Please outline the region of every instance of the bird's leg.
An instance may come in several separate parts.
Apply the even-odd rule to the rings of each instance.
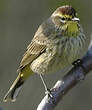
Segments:
[[[45,88],[45,94],[49,96],[49,97],[53,97],[51,93],[50,89],[48,89],[44,80],[42,74],[40,74],[40,77],[43,84]]]
[[[83,63],[81,59],[77,59],[77,60],[72,63],[72,64],[75,68],[79,66],[83,68],[84,72],[85,70],[85,69],[83,65],[82,66]],[[78,80],[84,80],[85,76],[85,75],[80,73],[80,79]]]
[[[82,60],[80,59],[78,59],[72,63],[75,67],[83,65],[82,64]]]

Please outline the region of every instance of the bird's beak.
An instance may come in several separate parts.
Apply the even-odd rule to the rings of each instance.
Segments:
[[[76,17],[72,18],[72,21],[80,21],[80,19]]]

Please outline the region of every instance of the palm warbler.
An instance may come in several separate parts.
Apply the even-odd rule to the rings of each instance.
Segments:
[[[34,73],[36,73],[40,75],[43,82],[44,86],[46,86],[43,79],[42,76],[43,75],[47,73],[52,73],[62,69],[66,67],[71,64],[74,60],[76,60],[82,56],[83,54],[83,50],[85,53],[86,42],[88,39],[89,38],[85,36],[83,32],[83,30],[79,23],[80,22],[79,18],[75,17],[77,16],[75,9],[70,6],[69,7],[68,5],[57,8],[55,11],[49,18],[40,25],[31,42],[27,48],[27,51],[26,51],[20,64],[20,66],[18,70],[19,74],[17,78],[12,85],[9,90],[6,94],[4,98],[4,101],[15,101],[18,94],[22,86],[26,79],[32,75]],[[46,87],[44,88],[47,89]]]

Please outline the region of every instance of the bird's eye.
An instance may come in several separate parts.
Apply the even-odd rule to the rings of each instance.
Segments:
[[[62,21],[63,19],[63,21],[67,19],[63,18],[65,17],[61,18]]]

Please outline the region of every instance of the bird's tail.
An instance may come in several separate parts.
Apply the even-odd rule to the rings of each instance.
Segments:
[[[21,77],[21,75],[20,73],[12,85],[9,90],[6,94],[3,100],[4,102],[11,101],[13,102],[16,101],[16,98],[24,82]]]
[[[31,70],[29,65],[26,66],[26,67],[21,70],[23,71],[21,71],[16,79],[12,85],[9,90],[6,94],[3,100],[5,102],[9,101],[13,102],[16,101],[16,96],[17,98],[18,94],[20,91],[24,82],[25,82],[25,80],[29,78],[29,75],[30,77],[33,73],[32,70]]]

